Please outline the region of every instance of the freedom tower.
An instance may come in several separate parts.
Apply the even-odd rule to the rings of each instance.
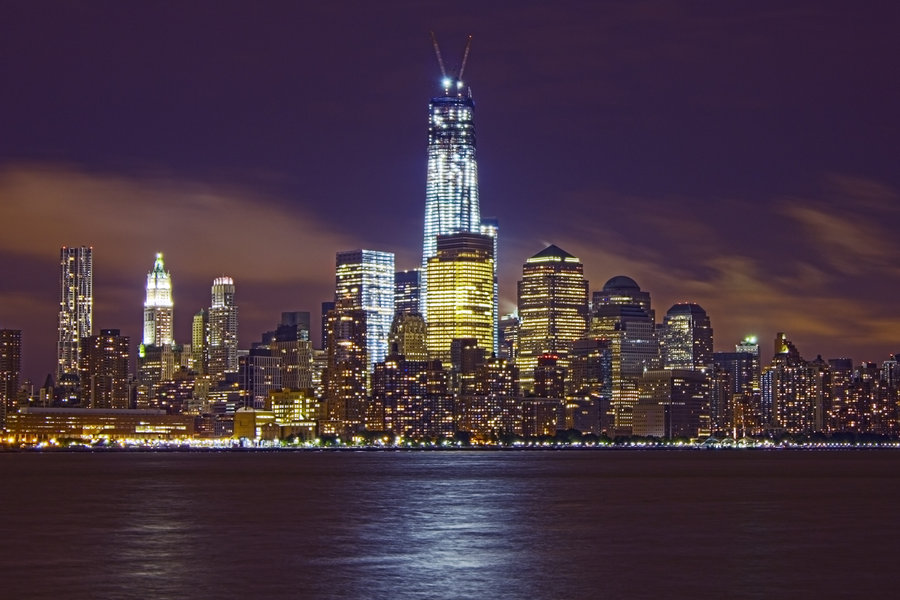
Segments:
[[[436,38],[432,32],[434,49],[442,74],[442,95],[432,98],[429,104],[426,192],[420,310],[427,321],[428,261],[437,255],[437,237],[461,233],[478,233],[490,236],[493,240],[494,258],[494,289],[493,310],[494,332],[492,349],[496,350],[497,299],[496,294],[496,221],[482,223],[480,215],[474,120],[474,103],[470,89],[462,80],[471,42],[469,35],[458,71],[454,74],[446,69]]]

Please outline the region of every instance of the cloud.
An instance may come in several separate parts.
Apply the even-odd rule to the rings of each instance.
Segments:
[[[0,169],[0,221],[19,224],[0,238],[0,252],[34,256],[52,256],[60,245],[92,245],[95,249],[95,262],[103,268],[125,273],[150,269],[155,251],[165,251],[168,264],[182,277],[211,279],[219,274],[228,274],[242,282],[321,282],[322,273],[332,271],[335,251],[355,247],[359,243],[337,233],[308,210],[238,186],[216,185],[159,175],[131,176],[92,173],[65,166],[17,165]]]

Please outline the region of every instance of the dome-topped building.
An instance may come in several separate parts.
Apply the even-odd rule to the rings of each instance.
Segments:
[[[641,307],[655,322],[655,313],[651,307],[651,300],[649,292],[642,291],[637,283],[630,277],[623,275],[618,275],[608,280],[600,291],[592,292],[592,310],[595,311],[603,306],[635,304]]]

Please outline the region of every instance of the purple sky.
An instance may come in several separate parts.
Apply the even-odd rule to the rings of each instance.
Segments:
[[[9,0],[0,5],[0,259],[0,327],[23,329],[24,374],[40,381],[55,363],[59,246],[94,245],[96,328],[117,328],[139,340],[145,277],[160,250],[174,279],[176,340],[189,341],[190,315],[208,305],[211,279],[224,273],[235,278],[243,347],[276,323],[282,310],[311,310],[333,294],[334,252],[361,247],[395,251],[399,268],[414,267],[420,260],[424,200],[426,107],[440,79],[428,32],[435,30],[448,63],[458,62],[467,33],[474,36],[465,76],[475,95],[482,215],[500,218],[501,311],[511,311],[523,261],[552,242],[582,259],[593,291],[614,275],[627,274],[651,293],[659,318],[675,301],[698,301],[712,317],[717,350],[727,350],[746,333],[758,334],[767,357],[775,331],[786,331],[803,355],[878,360],[900,349],[900,240],[900,76],[900,11],[893,2],[678,2],[674,1],[461,3],[407,1],[315,3],[57,1]]]

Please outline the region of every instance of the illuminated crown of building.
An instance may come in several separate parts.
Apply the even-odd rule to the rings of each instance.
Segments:
[[[147,275],[146,294],[144,306],[144,327],[143,344],[148,345],[169,345],[173,343],[173,312],[172,283],[170,273],[165,270],[162,253],[157,253],[153,268]]]

